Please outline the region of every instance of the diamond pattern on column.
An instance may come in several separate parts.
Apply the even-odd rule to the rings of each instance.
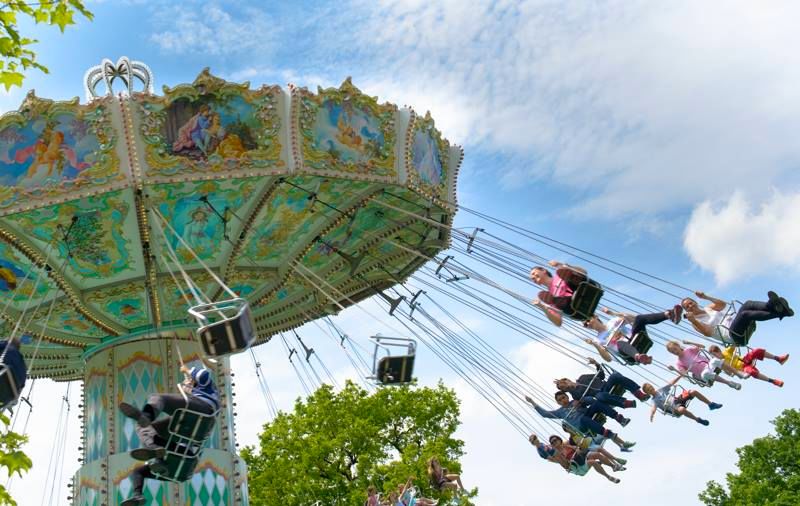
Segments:
[[[168,484],[166,483],[154,480],[145,480],[144,486],[142,491],[145,498],[144,506],[162,506],[168,504]],[[116,488],[116,502],[113,504],[119,504],[123,501],[131,497],[133,493],[132,486],[132,481],[130,477],[126,477],[120,481]]]
[[[85,392],[87,407],[86,440],[86,459],[87,463],[103,457],[108,452],[107,427],[107,378],[104,371],[92,371],[88,376],[85,388]]]
[[[198,470],[192,477],[185,487],[186,496],[188,500],[187,504],[195,506],[228,506],[229,502],[229,493],[227,479],[221,474],[216,471],[212,465],[206,464],[202,470]]]
[[[150,395],[157,392],[164,391],[164,384],[160,358],[148,355],[141,351],[137,351],[118,365],[117,382],[117,402],[127,402],[141,408]],[[117,442],[117,451],[126,452],[138,447],[140,443],[134,429],[133,421],[122,416],[118,416],[117,432],[120,436]]]
[[[90,487],[83,485],[80,489],[80,499],[79,506],[100,506],[100,493],[96,488]]]

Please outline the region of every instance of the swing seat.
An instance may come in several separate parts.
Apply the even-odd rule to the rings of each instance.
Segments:
[[[183,408],[174,411],[169,427],[170,436],[166,446],[166,453],[163,459],[164,467],[164,472],[151,471],[158,481],[184,482],[191,478],[198,463],[205,442],[214,426],[218,412],[211,414],[205,414]]]
[[[16,403],[19,398],[20,392],[16,380],[12,371],[8,365],[0,363],[0,411],[12,406]]]
[[[600,284],[593,280],[588,279],[579,284],[572,297],[570,303],[570,310],[567,315],[576,320],[585,321],[591,318],[594,314],[604,294],[604,292]]]
[[[630,339],[630,344],[641,354],[647,354],[652,347],[653,343],[646,330],[642,330]]]
[[[376,379],[378,383],[385,385],[410,383],[413,379],[413,374],[416,352],[416,342],[411,339],[395,337],[373,336],[372,339],[376,342],[373,357],[373,369],[371,379]],[[403,353],[394,355],[390,353],[390,348],[401,348]],[[379,358],[378,356],[381,351],[386,355]]]
[[[757,325],[755,321],[751,321],[742,335],[731,332],[729,328],[722,325],[718,325],[717,333],[725,345],[748,346],[751,338],[757,329]]]
[[[408,383],[412,381],[413,371],[415,359],[415,355],[406,355],[404,356],[394,356],[384,357],[380,359],[377,366],[378,370],[376,375],[380,383],[385,384],[397,384]]]
[[[189,313],[194,316],[200,326],[197,331],[198,336],[205,353],[211,357],[219,357],[243,351],[249,348],[256,336],[255,329],[249,305],[245,299],[236,298],[219,302],[194,306],[189,309]]]

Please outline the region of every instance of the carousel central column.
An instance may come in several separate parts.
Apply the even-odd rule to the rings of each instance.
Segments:
[[[73,505],[86,506],[117,505],[132,495],[131,472],[142,463],[131,458],[128,452],[140,446],[135,421],[123,416],[117,407],[123,401],[141,407],[150,395],[157,392],[177,393],[177,384],[184,379],[180,369],[181,358],[188,367],[200,365],[200,347],[192,340],[178,339],[172,334],[152,339],[124,340],[119,344],[106,347],[88,357],[85,370],[83,400],[82,466],[76,474],[73,483]],[[147,506],[177,505],[230,506],[248,506],[245,464],[236,453],[231,376],[228,359],[222,359],[212,370],[221,398],[221,412],[192,477],[182,484],[145,480],[144,492]],[[183,356],[178,356],[178,346]]]

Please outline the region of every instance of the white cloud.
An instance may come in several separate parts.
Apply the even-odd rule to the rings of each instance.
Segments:
[[[269,52],[271,45],[271,34],[275,33],[276,28],[262,9],[246,8],[240,10],[225,9],[214,3],[205,3],[188,8],[183,3],[178,7],[169,7],[161,10],[156,18],[156,22],[166,26],[163,30],[152,34],[149,39],[164,51],[179,54],[222,56],[239,53],[257,48],[262,52]]]
[[[792,20],[800,15],[798,3],[725,2],[724,7],[689,1],[665,3],[611,1],[583,4],[533,0],[517,2],[474,1],[466,9],[461,2],[354,1],[357,11],[347,17],[354,44],[370,39],[366,75],[371,76],[368,91],[423,110],[429,107],[449,138],[526,155],[529,162],[506,170],[504,182],[515,186],[543,176],[575,191],[579,214],[614,215],[682,209],[710,196],[730,193],[757,170],[762,188],[789,174],[800,160],[800,146],[793,136],[800,126],[800,101],[794,91],[800,86],[800,56],[796,51],[800,37]]]
[[[703,268],[713,272],[718,282],[724,284],[741,277],[748,278],[780,268],[787,268],[797,273],[800,268],[800,226],[797,221],[800,211],[800,193],[783,193],[775,191],[771,197],[759,206],[755,206],[740,193],[736,193],[724,204],[716,206],[708,200],[696,207],[686,228],[684,246],[694,262]]]

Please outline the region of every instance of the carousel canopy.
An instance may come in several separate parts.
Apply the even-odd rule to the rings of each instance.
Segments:
[[[189,300],[180,279],[182,269],[210,299],[224,296],[212,273],[250,303],[260,344],[275,333],[346,307],[402,281],[429,258],[448,246],[447,228],[455,210],[455,183],[463,151],[442,138],[432,119],[362,94],[348,79],[337,89],[319,89],[315,94],[304,88],[269,86],[251,89],[248,83],[229,83],[204,70],[192,84],[163,88],[163,96],[153,94],[149,68],[123,58],[115,65],[108,61],[86,74],[89,103],[51,101],[29,94],[19,109],[0,117],[0,333],[22,332],[25,356],[37,355],[30,375],[65,380],[81,378],[86,357],[109,345],[171,332],[188,334],[196,323],[188,316]],[[111,92],[113,79],[121,79],[129,90],[115,96]],[[110,92],[99,96],[96,88],[105,82]],[[136,79],[144,83],[143,91],[132,90]],[[181,269],[168,259],[172,252]]]

